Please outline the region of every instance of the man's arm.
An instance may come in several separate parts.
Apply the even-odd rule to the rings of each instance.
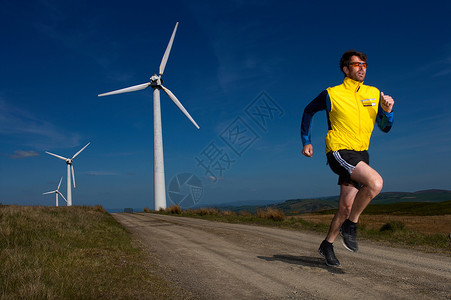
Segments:
[[[328,93],[326,89],[313,100],[305,107],[302,119],[301,126],[301,137],[303,145],[303,149],[302,153],[308,157],[312,157],[313,153],[311,141],[311,127],[312,119],[315,113],[319,111],[327,109],[327,105]]]
[[[384,132],[389,132],[393,124],[393,109],[394,101],[392,97],[381,92],[379,104],[378,113],[376,118],[376,122],[379,128]]]

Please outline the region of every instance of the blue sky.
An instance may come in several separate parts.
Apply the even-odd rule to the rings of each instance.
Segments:
[[[299,130],[303,107],[325,88],[340,84],[343,78],[338,66],[341,53],[352,48],[365,52],[369,57],[366,84],[375,86],[395,99],[395,125],[387,135],[375,129],[370,146],[371,164],[384,178],[384,191],[414,191],[426,189],[451,189],[451,123],[450,119],[451,65],[451,4],[447,1],[410,2],[380,1],[375,4],[345,4],[334,1],[237,1],[63,1],[39,0],[24,4],[19,1],[2,1],[0,16],[1,58],[0,81],[0,202],[4,204],[54,205],[54,196],[41,194],[55,189],[60,178],[64,176],[61,192],[66,195],[66,167],[64,162],[44,153],[46,151],[70,157],[90,141],[92,143],[74,160],[77,188],[72,191],[74,205],[102,205],[107,208],[136,207],[153,207],[153,134],[152,89],[101,98],[97,94],[146,82],[157,70],[176,22],[180,22],[163,78],[165,86],[177,96],[201,128],[197,130],[165,94],[161,94],[164,153],[167,186],[176,175],[187,173],[198,177],[204,190],[199,203],[206,206],[218,203],[254,200],[279,200],[338,195],[337,177],[326,166],[324,139],[327,127],[324,113],[316,114],[313,125],[314,158],[302,157]],[[198,161],[210,166],[209,172]]]

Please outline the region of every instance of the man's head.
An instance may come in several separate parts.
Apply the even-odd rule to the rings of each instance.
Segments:
[[[342,56],[340,63],[340,68],[342,72],[343,72],[345,76],[357,81],[362,82],[364,81],[366,73],[367,61],[367,57],[364,53],[353,50],[347,50]]]

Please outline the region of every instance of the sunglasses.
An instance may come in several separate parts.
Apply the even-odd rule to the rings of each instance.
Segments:
[[[353,62],[348,64],[350,65],[348,66],[354,66],[352,67],[359,68],[361,65],[365,70],[367,67],[367,63],[365,62]]]

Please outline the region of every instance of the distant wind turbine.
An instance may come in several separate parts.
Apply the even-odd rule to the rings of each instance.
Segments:
[[[67,206],[71,206],[72,204],[71,183],[71,172],[72,174],[72,178],[74,189],[75,187],[75,178],[73,164],[72,164],[74,159],[91,143],[89,143],[80,150],[71,158],[66,158],[46,151],[47,154],[54,156],[65,161],[67,165]]]
[[[98,95],[99,97],[141,90],[151,86],[153,89],[153,103],[154,125],[154,196],[155,210],[164,209],[166,208],[166,195],[165,188],[164,165],[163,153],[162,130],[161,120],[160,97],[160,90],[161,88],[194,125],[198,129],[200,128],[191,116],[172,92],[162,85],[162,81],[161,77],[163,74],[172,46],[178,25],[177,21],[168,45],[162,59],[159,69],[159,75],[154,75],[150,78],[150,82],[133,86],[126,88]]]
[[[43,195],[48,194],[50,194],[55,193],[56,195],[56,207],[58,207],[58,195],[61,195],[66,202],[67,204],[67,201],[65,197],[63,195],[59,190],[63,177],[61,177],[60,181],[56,190],[48,192],[43,193]]]

